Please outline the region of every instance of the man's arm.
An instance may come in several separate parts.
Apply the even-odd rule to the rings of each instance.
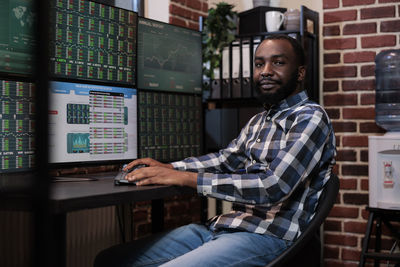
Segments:
[[[131,162],[123,169],[127,170],[138,164],[145,164],[149,167],[137,169],[126,175],[126,179],[131,181],[135,181],[138,186],[144,185],[157,184],[187,186],[194,188],[198,187],[197,186],[197,174],[192,172],[186,172],[174,170],[172,164],[165,164],[150,158],[145,158],[141,159],[138,159]]]
[[[197,173],[180,171],[174,170],[169,168],[161,167],[147,167],[136,170],[132,172],[127,175],[127,179],[132,181],[136,181],[136,185],[140,186],[144,185],[157,184],[169,185],[188,186],[193,188],[197,188]]]

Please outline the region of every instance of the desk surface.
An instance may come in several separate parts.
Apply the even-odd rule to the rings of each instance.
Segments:
[[[82,175],[78,177],[93,177],[99,179],[94,181],[64,182],[56,182],[52,183],[49,197],[50,209],[51,213],[64,213],[72,211],[127,203],[139,201],[152,200],[179,195],[190,194],[195,194],[195,190],[189,187],[169,186],[161,186],[157,185],[151,186],[126,186],[128,185],[118,186],[114,185],[114,180],[115,172],[109,172],[105,173],[101,173]],[[2,199],[2,207],[7,206],[12,209],[23,210],[31,209],[29,198],[22,195],[9,195],[6,199]]]

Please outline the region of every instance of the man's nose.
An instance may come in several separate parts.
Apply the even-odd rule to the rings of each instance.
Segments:
[[[272,67],[270,63],[266,63],[264,66],[263,70],[262,68],[261,76],[266,77],[271,76],[273,75],[273,71]]]

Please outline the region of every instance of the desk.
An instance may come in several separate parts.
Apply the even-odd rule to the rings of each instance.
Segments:
[[[106,173],[101,173],[82,175],[76,175],[70,176],[89,177],[94,177],[99,180],[93,181],[67,182],[57,182],[52,184],[49,199],[50,212],[54,219],[54,231],[55,243],[57,247],[54,258],[57,262],[56,266],[65,266],[66,252],[66,216],[68,212],[86,209],[102,207],[130,203],[140,201],[152,201],[152,216],[153,231],[158,231],[162,229],[163,219],[163,198],[187,194],[196,194],[195,190],[187,187],[169,186],[144,186],[140,187],[132,186],[114,186],[114,180],[115,172],[108,172]],[[16,210],[32,210],[32,203],[29,197],[23,194],[8,194],[8,196],[1,199],[0,204],[1,208]]]
[[[360,267],[364,266],[367,258],[374,259],[374,265],[375,267],[379,266],[379,260],[390,260],[400,262],[400,254],[396,253],[390,254],[381,252],[381,245],[382,223],[386,225],[395,239],[400,240],[400,231],[393,226],[391,222],[395,221],[400,222],[400,210],[394,210],[382,209],[378,208],[366,207],[370,214],[369,215],[366,232],[362,246],[361,257],[359,265]],[[376,221],[375,242],[375,247],[374,252],[368,252],[369,242],[373,227],[374,221]]]

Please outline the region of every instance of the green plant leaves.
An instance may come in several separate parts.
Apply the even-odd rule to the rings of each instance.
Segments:
[[[203,64],[203,74],[209,79],[214,79],[219,77],[214,77],[214,69],[219,68],[222,55],[223,48],[233,41],[234,41],[237,27],[237,13],[233,10],[234,6],[223,2],[216,4],[216,8],[210,8],[208,12],[208,17],[204,20],[203,31]],[[203,89],[209,89],[208,87]]]

